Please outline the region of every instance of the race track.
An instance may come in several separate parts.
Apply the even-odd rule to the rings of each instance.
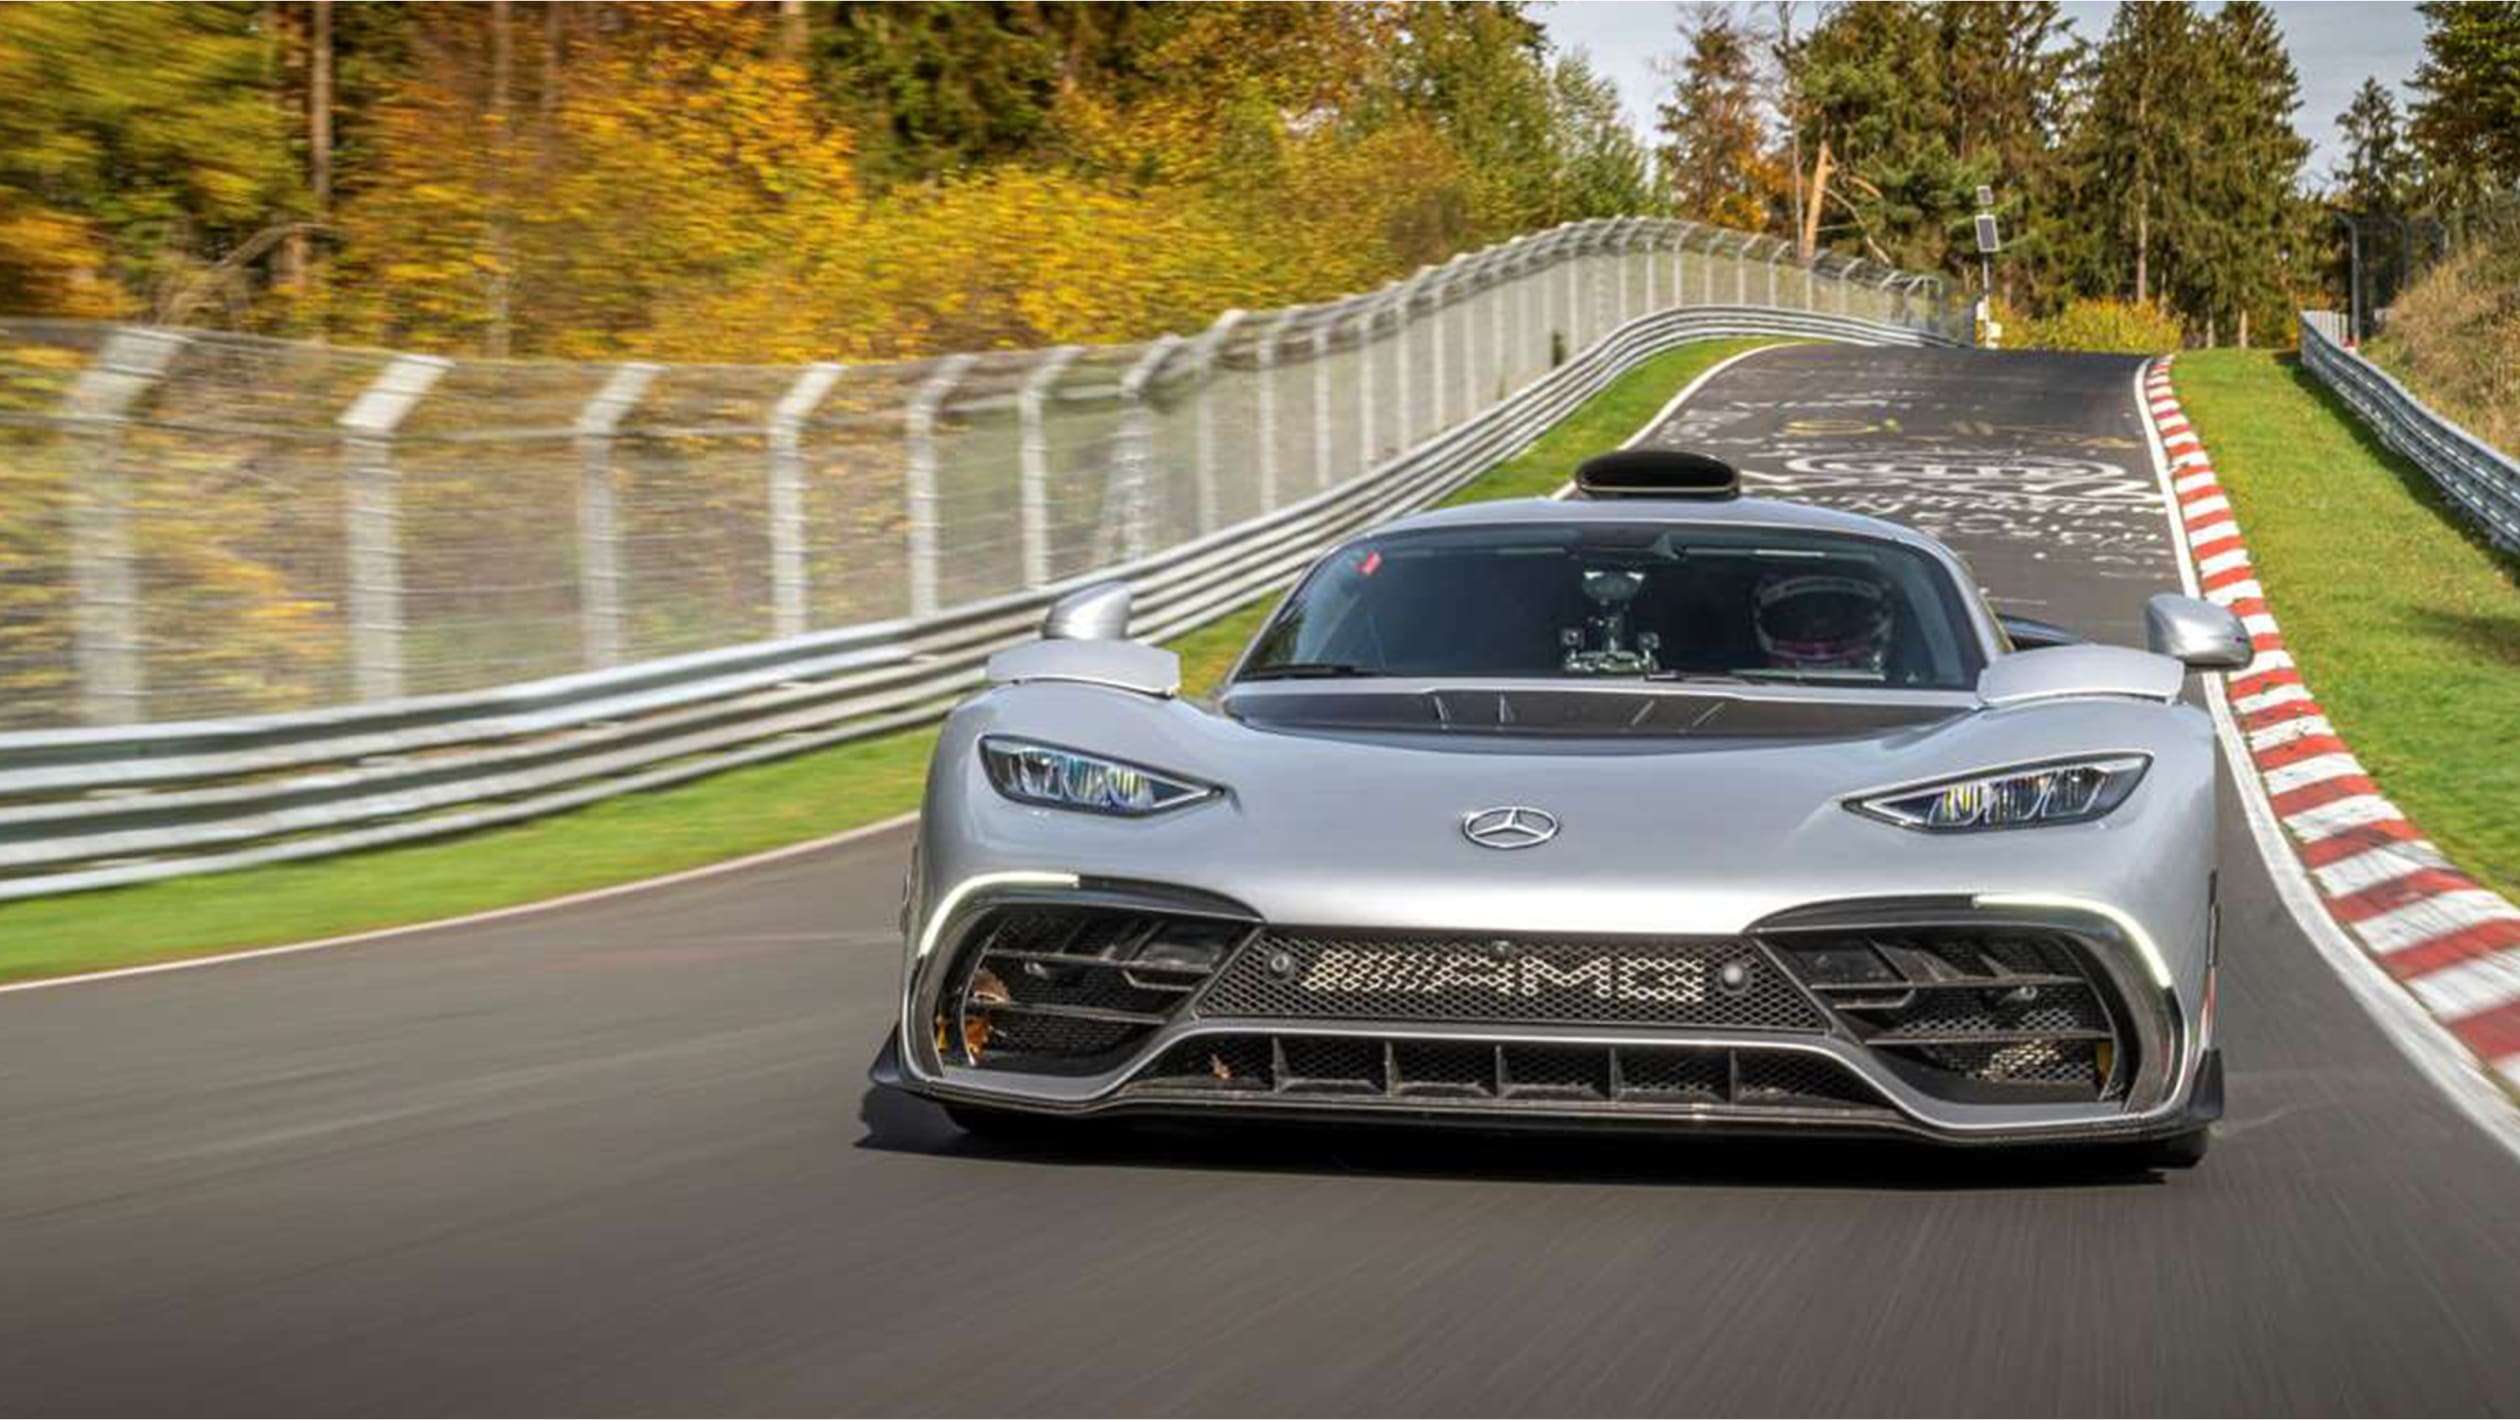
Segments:
[[[2506,1412],[2520,1410],[2520,1169],[2400,1058],[2279,907],[2225,785],[2222,1022],[2231,1112],[2203,1169],[2164,1177],[1890,1147],[1617,1143],[1411,1135],[1134,1133],[1048,1153],[983,1149],[925,1106],[867,1095],[900,957],[892,927],[904,835],[467,930],[0,997],[0,1412],[776,1412]],[[1654,436],[1735,457],[1766,489],[1916,521],[1958,544],[2006,608],[2135,641],[2143,597],[2178,584],[2125,359],[1803,347],[1763,352],[1718,374]]]

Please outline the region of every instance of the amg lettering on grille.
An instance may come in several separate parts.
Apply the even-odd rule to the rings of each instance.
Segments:
[[[1362,995],[1436,995],[1460,992],[1512,1000],[1567,993],[1596,1000],[1686,1004],[1704,1000],[1704,962],[1694,958],[1601,955],[1556,963],[1533,955],[1511,957],[1465,952],[1444,953],[1363,948],[1332,948],[1322,951],[1301,976],[1301,988],[1314,992]]]

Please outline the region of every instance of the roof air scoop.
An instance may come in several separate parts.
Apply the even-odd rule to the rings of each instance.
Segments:
[[[1577,496],[1589,499],[1666,499],[1727,500],[1739,496],[1739,475],[1731,465],[1704,454],[1672,449],[1630,448],[1598,455],[1579,464],[1574,480]]]

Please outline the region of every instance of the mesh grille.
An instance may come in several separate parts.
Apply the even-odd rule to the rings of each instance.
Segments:
[[[1175,1045],[1127,1086],[1137,1094],[1267,1094],[1291,1098],[1374,1099],[1425,1106],[1478,1105],[1503,1110],[1571,1105],[1707,1110],[1837,1109],[1887,1113],[1885,1104],[1849,1070],[1825,1057],[1747,1049],[1508,1044],[1341,1037],[1232,1035],[1203,1037]]]
[[[1822,1031],[1828,1023],[1817,1007],[1755,946],[1738,942],[1497,939],[1270,931],[1248,944],[1200,1000],[1196,1011],[1204,1017],[1620,1024],[1792,1031]]]
[[[1073,1074],[1105,1069],[1180,1011],[1249,928],[1232,922],[1096,905],[1008,905],[983,918],[964,940],[958,975],[937,1022],[939,1049],[949,1057],[980,1068]]]
[[[2037,1040],[2000,1044],[1905,1046],[1901,1051],[1937,1068],[1987,1084],[2067,1084],[2097,1089],[2100,1077],[2096,1042],[2085,1040]]]
[[[1508,1046],[1503,1049],[1506,1093],[1516,1097],[1606,1099],[1612,1094],[1611,1051],[1593,1048],[1573,1047]]]
[[[1393,1045],[1396,1093],[1488,1097],[1497,1093],[1495,1048],[1489,1044],[1403,1041]]]
[[[2062,934],[1957,925],[1889,931],[1791,934],[1774,940],[1781,960],[1794,968],[1858,1039],[1930,1071],[1917,1082],[1938,1093],[1988,1099],[1987,1091],[2038,1091],[2041,1098],[2100,1098],[2110,1089],[2123,1042],[2102,983],[2072,942]]]
[[[1728,1098],[1730,1089],[1730,1051],[1633,1048],[1618,1051],[1621,1088],[1630,1095],[1668,1098],[1676,1102],[1720,1103]]]
[[[1737,1061],[1736,1102],[1746,1105],[1829,1105],[1869,1101],[1872,1095],[1833,1062],[1805,1056],[1743,1054]]]

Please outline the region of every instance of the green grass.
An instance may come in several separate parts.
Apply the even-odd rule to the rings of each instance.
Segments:
[[[2520,895],[2520,559],[2496,552],[2458,520],[2419,469],[2390,452],[2290,357],[2247,350],[2184,354],[2175,368],[2177,390],[2211,453],[2249,544],[2257,573],[2298,667],[2337,729],[2386,794],[2466,872],[2507,895]]]
[[[726,773],[683,787],[631,795],[530,823],[421,844],[320,860],[0,905],[0,980],[52,975],[370,930],[514,905],[692,868],[875,822],[916,808],[935,731],[924,727]],[[1531,447],[1454,495],[1452,502],[1552,492],[1581,457],[1619,444],[1691,378],[1724,357],[1770,341],[1732,340],[1694,344],[1656,357],[1594,398]],[[1196,691],[1212,690],[1274,603],[1272,597],[1170,643],[1183,660],[1183,683]]]

